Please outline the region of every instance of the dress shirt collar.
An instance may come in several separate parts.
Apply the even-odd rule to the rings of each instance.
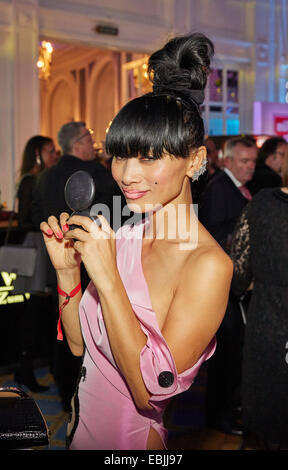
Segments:
[[[224,172],[228,175],[238,189],[241,185],[242,187],[242,183],[238,181],[230,170],[226,168],[224,168]]]

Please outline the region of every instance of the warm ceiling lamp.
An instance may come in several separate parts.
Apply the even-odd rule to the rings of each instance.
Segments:
[[[50,70],[52,58],[53,48],[51,43],[46,41],[42,41],[40,46],[39,49],[39,55],[37,63],[37,66],[39,70],[39,78],[41,79],[45,79],[45,80],[49,79],[51,73]]]
[[[141,65],[136,66],[133,71],[134,83],[135,87],[140,94],[144,94],[152,91],[152,86],[150,78],[148,71],[147,56],[145,56]],[[153,76],[153,73],[151,73],[151,76]]]

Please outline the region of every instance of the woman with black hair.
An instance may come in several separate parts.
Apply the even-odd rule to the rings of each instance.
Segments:
[[[18,202],[18,222],[20,230],[33,230],[34,228],[32,221],[32,208],[33,192],[35,185],[37,175],[43,170],[56,164],[58,158],[53,140],[51,138],[39,135],[36,135],[29,139],[25,146],[23,153],[20,174],[20,180],[17,194]]]
[[[258,449],[275,450],[288,449],[288,403],[287,399],[288,381],[288,301],[288,253],[287,249],[288,241],[288,150],[287,145],[282,166],[283,181],[281,187],[261,189],[246,206],[238,220],[231,242],[230,255],[234,265],[234,274],[231,288],[234,295],[240,299],[253,284],[247,314],[243,352],[242,383],[242,417],[244,429],[244,448],[249,448],[254,439]]]
[[[281,169],[284,158],[287,143],[285,139],[279,136],[275,136],[267,139],[260,148],[258,152],[255,171],[252,179],[247,183],[247,187],[253,196],[254,195],[264,188],[281,187],[282,183]]]
[[[203,145],[204,128],[198,105],[203,101],[213,46],[211,41],[199,33],[174,39],[150,57],[149,69],[153,83],[153,92],[135,99],[124,106],[112,122],[107,136],[106,147],[108,154],[113,156],[112,173],[124,194],[130,210],[145,217],[136,223],[124,225],[115,234],[103,216],[99,215],[96,224],[90,218],[62,213],[59,222],[53,215],[41,225],[47,249],[57,273],[60,308],[59,335],[61,340],[61,321],[72,352],[83,357],[83,366],[73,407],[73,417],[68,427],[70,449],[164,449],[166,445],[166,433],[162,419],[165,408],[171,397],[188,389],[203,362],[213,354],[215,347],[215,334],[222,320],[226,307],[232,273],[232,264],[229,258],[199,222],[193,209],[190,178],[195,179],[206,169],[206,150]],[[82,298],[79,267],[82,260],[92,280]],[[79,225],[83,228],[68,230],[71,224]]]
[[[38,232],[37,234],[32,219],[32,212],[33,192],[35,187],[37,176],[41,171],[54,165],[58,159],[53,139],[41,135],[37,135],[30,138],[26,144],[23,153],[17,193],[18,205],[18,227],[23,233],[27,246],[35,246],[38,248],[37,255],[37,266],[43,267],[40,263],[43,251],[43,241]],[[15,380],[20,386],[24,385],[29,388],[32,392],[44,392],[49,388],[38,383],[35,377],[33,367],[33,357],[34,349],[37,337],[37,325],[39,328],[39,312],[43,310],[43,297],[37,292],[32,292],[29,301],[26,300],[23,308],[23,312],[20,318],[19,331],[19,341],[20,353],[19,366],[15,373]],[[37,271],[34,277],[46,275]]]

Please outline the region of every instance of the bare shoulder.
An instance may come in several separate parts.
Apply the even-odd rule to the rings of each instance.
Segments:
[[[197,263],[198,265],[202,265],[211,266],[212,270],[214,268],[220,269],[223,268],[223,270],[233,270],[233,264],[231,259],[220,246],[215,244],[215,245],[204,246],[199,248],[196,252],[190,255],[189,259],[190,263]]]
[[[233,271],[233,264],[230,258],[219,245],[215,244],[204,245],[192,251],[187,258],[185,265],[184,265],[182,274],[185,279],[197,278],[198,282],[202,282],[206,284],[208,282],[213,282],[214,285],[223,282],[231,282]]]

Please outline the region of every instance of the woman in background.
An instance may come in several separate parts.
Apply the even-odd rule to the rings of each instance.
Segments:
[[[58,160],[58,156],[56,152],[54,143],[51,138],[38,135],[29,139],[24,148],[20,173],[20,180],[17,193],[18,205],[18,227],[23,233],[24,237],[30,235],[31,243],[38,248],[36,261],[39,265],[44,253],[41,251],[42,241],[32,222],[32,210],[33,192],[36,182],[37,175],[46,168],[53,166]],[[15,373],[15,381],[20,385],[24,385],[29,388],[32,392],[41,392],[45,391],[49,388],[39,384],[35,377],[33,369],[33,356],[40,316],[43,311],[43,301],[44,297],[33,291],[29,300],[25,300],[23,313],[20,318],[19,332],[20,354],[20,362],[19,367]],[[38,273],[37,276],[45,276],[44,272]],[[42,272],[45,268],[42,265]],[[27,237],[25,243],[27,245]]]
[[[267,139],[259,149],[253,178],[247,183],[247,187],[253,196],[260,190],[266,188],[281,187],[282,183],[281,176],[281,170],[287,146],[287,141],[282,137],[278,136],[274,136]]]
[[[267,449],[288,449],[288,402],[287,398],[288,384],[288,232],[288,153],[286,144],[286,152],[282,167],[283,187],[262,189],[245,208],[236,227],[231,246],[231,256],[234,263],[234,275],[231,288],[240,298],[253,281],[253,288],[247,314],[244,342],[242,384],[243,424],[247,433],[256,436],[258,446]]]
[[[23,154],[20,173],[20,180],[17,194],[18,202],[18,222],[19,228],[26,231],[35,229],[32,222],[32,207],[33,191],[36,181],[36,177],[44,168],[48,168],[56,164],[58,160],[58,157],[53,140],[50,138],[39,135],[33,137],[26,143]]]

